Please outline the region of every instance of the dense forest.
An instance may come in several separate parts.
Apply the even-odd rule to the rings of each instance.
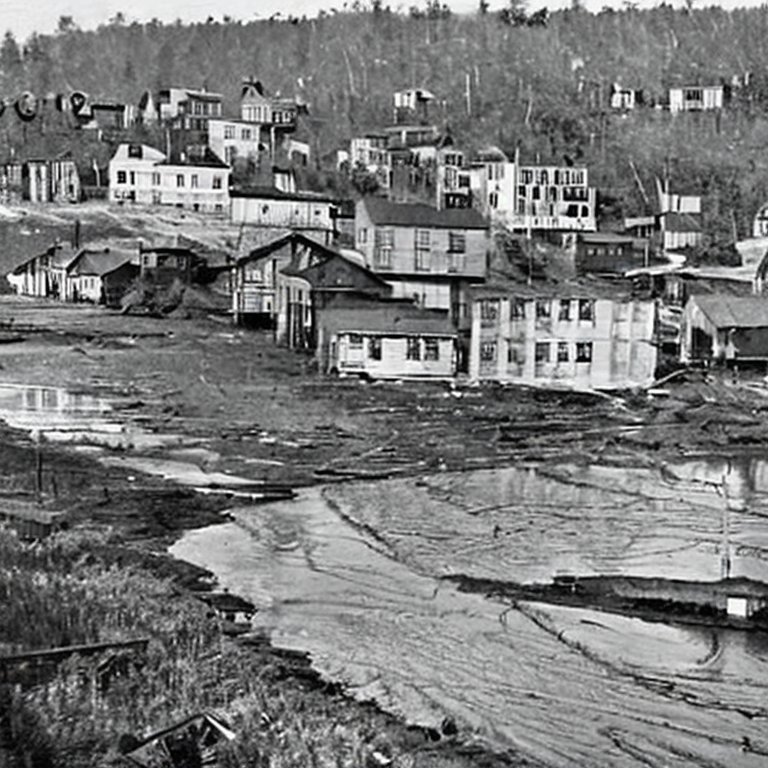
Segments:
[[[20,43],[8,32],[0,47],[0,93],[11,101],[25,88],[40,96],[81,90],[96,98],[136,102],[143,90],[178,85],[221,91],[230,114],[236,114],[241,78],[256,75],[272,94],[295,97],[309,106],[299,136],[312,142],[317,183],[322,183],[322,169],[333,167],[334,150],[345,146],[352,135],[391,121],[391,93],[412,86],[426,87],[439,98],[434,117],[469,151],[496,144],[511,155],[518,147],[523,160],[588,164],[605,216],[642,213],[647,207],[642,190],[653,201],[655,177],[667,174],[677,190],[703,193],[709,231],[722,238],[749,234],[752,216],[768,197],[768,7],[727,11],[716,7],[676,10],[666,4],[642,12],[629,4],[621,11],[586,12],[576,2],[568,11],[529,11],[516,0],[499,13],[480,0],[476,13],[458,16],[436,0],[397,12],[379,0],[370,0],[308,18],[275,18],[245,23],[223,18],[195,24],[128,23],[122,13],[93,31],[80,30],[72,17],[61,17],[56,35],[35,35]],[[733,87],[730,107],[723,112],[674,115],[648,105],[624,116],[609,110],[610,89],[613,83],[644,90],[646,103],[663,103],[669,86],[720,83]],[[0,120],[0,141],[8,150],[21,136],[12,109],[6,109]],[[27,126],[27,134],[44,128]]]

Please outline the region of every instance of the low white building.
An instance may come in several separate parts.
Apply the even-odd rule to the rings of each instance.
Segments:
[[[147,205],[166,205],[213,213],[227,213],[229,206],[229,192],[230,168],[222,161],[207,151],[191,154],[168,160],[165,154],[147,145],[121,144],[109,164],[109,201],[117,203],[137,203]]]
[[[722,109],[725,101],[725,90],[723,85],[710,85],[706,86],[697,86],[677,87],[669,89],[669,109],[671,113],[698,111],[705,111]]]
[[[275,229],[288,229],[320,233],[322,242],[330,242],[334,227],[332,213],[335,208],[335,202],[328,196],[307,192],[289,192],[269,187],[254,187],[232,192],[231,209],[231,222],[236,225],[242,225]]]

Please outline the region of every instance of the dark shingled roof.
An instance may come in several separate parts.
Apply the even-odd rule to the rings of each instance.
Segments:
[[[101,251],[82,250],[75,260],[68,266],[69,275],[91,275],[102,276],[110,273],[126,264],[131,262],[134,253],[127,251],[106,249]]]
[[[407,300],[399,299],[391,300],[382,299],[371,302],[369,311],[362,318],[358,312],[355,320],[350,320],[341,333],[359,333],[392,336],[415,335],[426,335],[448,337],[455,337],[457,333],[447,311],[417,307]],[[391,311],[385,311],[393,305],[402,305],[402,312],[393,318]],[[384,310],[377,313],[377,309]]]
[[[488,224],[478,211],[468,208],[461,208],[439,210],[424,204],[418,203],[399,204],[390,202],[383,198],[366,198],[363,202],[371,219],[375,224],[399,226],[454,229],[488,229]]]
[[[768,298],[756,296],[735,296],[715,294],[711,295],[696,295],[689,300],[695,303],[705,316],[719,329],[728,328],[757,328],[768,327]]]

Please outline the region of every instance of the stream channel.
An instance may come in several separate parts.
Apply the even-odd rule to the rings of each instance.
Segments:
[[[768,581],[768,464],[757,458],[694,460],[650,469],[552,464],[310,488],[291,501],[233,506],[227,522],[188,532],[169,550],[175,556],[212,570],[222,586],[253,601],[259,608],[254,624],[278,646],[305,651],[324,678],[341,682],[359,699],[372,699],[411,722],[436,726],[446,714],[455,717],[464,737],[476,738],[496,749],[516,749],[547,766],[768,766],[768,637],[764,633],[657,623],[585,609],[525,602],[515,607],[479,594],[462,593],[442,577],[459,574],[519,582],[547,581],[557,574],[625,574],[715,581],[720,576],[724,509],[728,509],[732,574]],[[105,401],[37,388],[0,387],[0,417],[11,425],[36,430],[87,448],[98,458],[194,486],[251,483],[244,478],[206,472],[191,460],[179,460],[184,438],[146,433],[126,425]],[[174,454],[168,461],[140,455],[149,446]],[[113,436],[131,434],[128,449]]]

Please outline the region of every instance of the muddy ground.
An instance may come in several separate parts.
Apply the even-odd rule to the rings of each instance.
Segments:
[[[435,472],[503,466],[534,460],[659,466],[684,456],[752,449],[768,444],[768,429],[764,425],[768,394],[760,371],[736,380],[730,372],[694,372],[662,384],[655,396],[634,392],[613,396],[541,392],[529,389],[418,383],[378,383],[318,376],[309,356],[275,347],[270,333],[235,329],[223,318],[206,317],[162,319],[111,314],[95,308],[64,306],[5,297],[0,300],[0,342],[0,381],[4,384],[33,384],[98,395],[110,399],[120,422],[136,428],[136,446],[129,439],[115,449],[112,467],[97,463],[81,446],[99,437],[82,438],[80,453],[46,441],[42,446],[45,503],[68,511],[74,524],[112,526],[124,538],[119,557],[149,564],[156,572],[194,583],[200,573],[157,555],[184,530],[214,523],[232,502],[225,492],[205,494],[142,473],[128,462],[145,435],[174,435],[178,444],[141,444],[141,457],[184,460],[207,472],[230,474],[287,488],[355,479],[422,475]],[[26,433],[5,429],[0,432],[0,491],[6,495],[33,495],[38,448]],[[478,764],[478,754],[463,755],[452,747],[451,764]],[[285,678],[291,686],[306,673],[297,668]]]

